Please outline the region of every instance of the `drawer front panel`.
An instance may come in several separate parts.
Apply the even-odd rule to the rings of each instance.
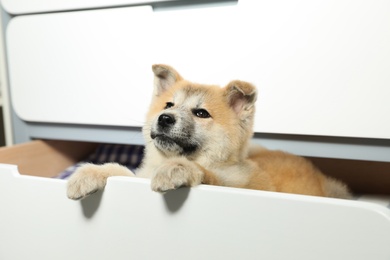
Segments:
[[[11,20],[7,32],[7,39],[12,101],[18,115],[25,121],[127,126],[142,126],[152,90],[151,63],[165,63],[174,66],[185,78],[202,83],[226,84],[233,79],[242,79],[256,84],[259,90],[255,132],[272,133],[378,138],[390,138],[390,123],[388,118],[390,90],[390,17],[388,13],[390,1],[354,1],[350,0],[316,1],[264,1],[244,0],[233,6],[153,11],[149,6],[15,17]]]
[[[7,12],[16,15],[20,14],[37,13],[59,11],[69,10],[86,9],[94,8],[111,7],[129,5],[134,5],[138,4],[164,2],[177,1],[175,0],[150,0],[152,1],[144,0],[0,0],[1,4]]]
[[[152,259],[171,260],[173,251],[175,256],[185,256],[185,259],[291,259],[342,260],[346,259],[363,260],[371,259],[386,260],[390,258],[388,243],[390,239],[390,213],[387,208],[370,203],[269,192],[203,185],[192,189],[184,188],[163,195],[150,191],[150,181],[142,178],[114,177],[108,179],[104,192],[99,191],[81,202],[76,202],[66,198],[66,181],[19,175],[15,165],[0,165],[0,205],[2,210],[0,225],[0,248],[2,259],[54,259],[58,260],[81,259]]]

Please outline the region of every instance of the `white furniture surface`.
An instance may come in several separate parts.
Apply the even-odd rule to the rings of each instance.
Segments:
[[[60,180],[19,175],[16,166],[0,165],[0,203],[2,211],[0,218],[0,258],[4,260],[39,259],[174,259],[294,259],[339,260],[343,259],[365,260],[369,259],[386,260],[390,258],[390,209],[370,203],[238,189],[206,186],[189,189],[183,189],[163,195],[151,191],[148,180],[122,177],[110,178],[104,192],[93,195],[84,201],[71,201],[65,197],[66,181]]]
[[[5,142],[5,145],[10,145],[13,143],[11,123],[11,112],[9,94],[8,83],[7,85],[8,79],[7,70],[6,68],[7,66],[5,54],[4,37],[2,33],[0,35],[0,90],[1,94],[0,101],[2,109],[3,115],[3,121],[4,125],[3,126]],[[3,17],[0,12],[0,28],[3,28]]]
[[[225,84],[234,79],[250,81],[259,87],[258,111],[255,132],[281,136],[281,148],[301,154],[337,158],[390,161],[390,123],[389,119],[390,73],[390,2],[383,0],[293,0],[264,1],[241,0],[236,4],[225,2],[218,5],[192,6],[198,1],[176,1],[187,3],[176,8],[168,8],[155,3],[166,1],[118,0],[67,0],[2,0],[5,41],[1,72],[11,103],[7,105],[16,138],[21,135],[27,140],[36,138],[51,139],[133,143],[142,142],[131,135],[141,137],[138,127],[142,125],[152,90],[152,63],[167,63],[177,68],[185,78],[202,83]],[[381,260],[390,259],[390,209],[370,203],[266,192],[206,186],[175,191],[164,196],[150,191],[148,179],[110,178],[106,189],[78,203],[65,197],[66,181],[20,175],[15,165],[0,165],[0,260],[41,259],[288,259]],[[299,135],[301,140],[290,140],[284,135]],[[332,144],[338,138],[347,138]]]
[[[1,0],[0,2],[7,12],[16,15],[24,14],[29,13],[36,13],[49,12],[84,9],[98,8],[129,5],[164,2],[177,1],[175,0],[111,0]]]
[[[150,6],[133,7],[19,16],[12,18],[7,27],[7,48],[12,100],[17,115],[25,121],[120,126],[141,126],[149,103],[152,87],[151,63],[167,63],[178,69],[186,79],[204,83],[226,84],[233,79],[240,79],[252,82],[260,88],[255,130],[264,133],[390,139],[390,120],[387,114],[390,109],[390,79],[388,71],[390,67],[390,20],[388,13],[390,2],[386,1],[343,0],[315,1],[263,1],[243,0],[234,5],[203,8],[187,8],[176,10],[155,10]]]

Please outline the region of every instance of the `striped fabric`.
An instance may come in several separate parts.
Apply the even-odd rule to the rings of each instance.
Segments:
[[[122,165],[127,167],[134,172],[134,171],[140,164],[142,160],[144,153],[144,146],[128,145],[106,144],[101,144],[87,159],[72,166],[68,168],[57,176],[57,178],[64,179],[68,179],[80,165],[87,162],[97,164],[102,164],[108,162],[116,162]],[[357,195],[353,198],[360,201],[370,202],[384,206],[390,209],[390,195]]]
[[[144,152],[144,146],[130,145],[106,144],[100,144],[97,148],[87,159],[69,167],[59,174],[56,178],[63,179],[68,179],[75,171],[79,166],[85,163],[101,164],[109,162],[116,162],[122,165],[127,167],[133,171],[139,166],[142,160]]]

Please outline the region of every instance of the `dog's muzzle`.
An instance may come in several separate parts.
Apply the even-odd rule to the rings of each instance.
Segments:
[[[159,115],[156,123],[154,128],[153,126],[149,136],[154,140],[154,144],[160,151],[167,152],[174,152],[181,155],[188,155],[193,153],[197,150],[198,146],[198,142],[192,141],[190,129],[177,126],[178,122],[174,115],[168,113],[164,113]]]

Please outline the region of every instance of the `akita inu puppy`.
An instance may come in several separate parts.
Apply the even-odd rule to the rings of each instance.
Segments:
[[[217,86],[197,84],[183,79],[172,67],[165,65],[154,65],[153,70],[155,77],[154,83],[155,87],[153,97],[143,130],[146,145],[144,161],[137,173],[138,177],[151,178],[151,189],[162,193],[185,186],[194,186],[204,184],[282,192],[342,198],[348,198],[350,195],[345,185],[323,174],[304,158],[280,151],[272,151],[262,148],[250,148],[250,140],[253,134],[253,125],[257,93],[255,87],[247,82],[235,80],[223,88]],[[85,164],[78,169],[69,180],[67,194],[70,199],[81,199],[104,187],[109,176],[135,176],[130,170],[115,163],[108,163],[101,165]]]

